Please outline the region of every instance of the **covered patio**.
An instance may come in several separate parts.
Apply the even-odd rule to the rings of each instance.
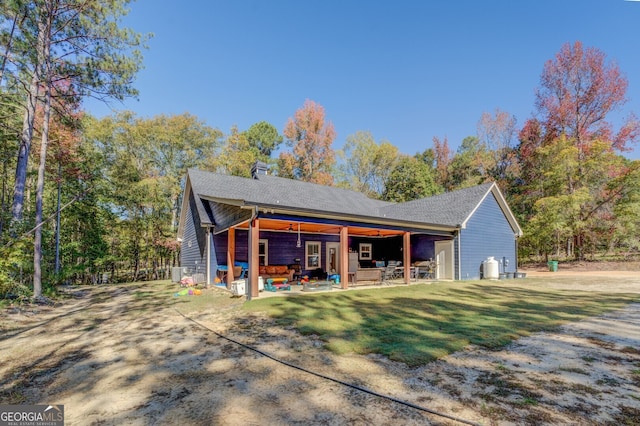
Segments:
[[[407,284],[426,275],[418,276],[415,264],[419,262],[434,262],[434,241],[452,241],[453,237],[451,230],[414,230],[350,223],[327,223],[327,219],[319,219],[289,216],[281,217],[266,211],[212,236],[209,250],[215,257],[211,270],[219,269],[220,265],[227,271],[224,277],[228,289],[237,278],[247,279],[249,298],[265,295],[259,291],[260,265],[284,264],[297,269],[295,282],[290,283],[295,287],[303,277],[312,275],[318,269],[323,270],[325,280],[330,275],[340,289],[363,285],[369,281],[374,285],[387,284],[392,281],[396,284]],[[246,265],[240,278],[228,265]],[[384,272],[389,267],[394,269],[393,278]],[[371,274],[366,271],[379,272],[379,279]]]
[[[404,278],[398,278],[383,282],[363,281],[355,285],[350,285],[344,288],[339,284],[332,284],[329,289],[325,288],[315,291],[306,291],[303,284],[292,284],[289,290],[268,291],[264,290],[259,291],[259,298],[282,297],[303,297],[316,294],[337,293],[348,291],[371,289],[381,289],[397,287],[403,287],[424,284],[431,284],[438,281],[434,279],[418,278],[410,278],[409,284],[405,283]]]

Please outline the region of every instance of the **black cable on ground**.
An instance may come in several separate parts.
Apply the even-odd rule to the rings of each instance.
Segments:
[[[186,319],[194,323],[198,326],[216,335],[221,338],[268,358],[276,362],[326,380],[381,398],[421,411],[437,416],[445,418],[464,424],[474,426],[481,426],[480,424],[467,420],[443,413],[438,412],[432,409],[421,406],[386,395],[346,382],[312,371],[302,367],[283,360],[263,351],[235,340],[215,331],[193,319],[185,315],[176,309],[177,312]]]

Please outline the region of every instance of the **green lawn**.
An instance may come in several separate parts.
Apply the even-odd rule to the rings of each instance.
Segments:
[[[291,297],[258,298],[246,303],[243,308],[250,311],[265,311],[282,324],[293,325],[302,333],[319,335],[329,349],[337,353],[378,353],[413,366],[421,365],[473,344],[489,348],[501,347],[513,339],[538,331],[553,329],[564,323],[620,308],[631,302],[640,301],[639,294],[609,294],[586,292],[552,290],[547,288],[531,286],[530,279],[525,287],[516,287],[513,280],[510,285],[473,281],[404,286],[343,292],[313,294]]]

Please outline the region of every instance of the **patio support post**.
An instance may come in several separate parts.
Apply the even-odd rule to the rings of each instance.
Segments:
[[[349,264],[348,243],[348,227],[344,226],[345,227],[340,228],[340,285],[343,290],[348,288],[349,273],[348,275]]]
[[[411,251],[410,240],[410,232],[404,232],[403,237],[403,254],[404,276],[404,280],[405,284],[409,284],[410,282]]]
[[[249,254],[248,258],[249,264],[247,286],[247,301],[254,297],[258,297],[259,293],[258,279],[259,273],[259,219],[255,218],[250,222],[249,237]]]
[[[207,226],[206,231],[206,239],[207,237],[206,244],[206,286],[211,285],[211,266],[212,268],[211,261],[211,228]]]
[[[231,282],[235,279],[233,269],[235,261],[235,228],[228,228],[227,255],[227,280],[226,285],[229,290],[231,289]]]

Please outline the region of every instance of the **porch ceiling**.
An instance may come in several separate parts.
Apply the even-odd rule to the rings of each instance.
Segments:
[[[301,233],[339,234],[341,226],[337,225],[300,222],[295,222],[261,218],[259,222],[260,230],[297,233],[299,224]],[[373,227],[348,226],[348,234],[352,236],[385,237],[402,235],[404,231],[375,228]],[[235,227],[238,229],[248,229],[249,223],[245,222]]]

